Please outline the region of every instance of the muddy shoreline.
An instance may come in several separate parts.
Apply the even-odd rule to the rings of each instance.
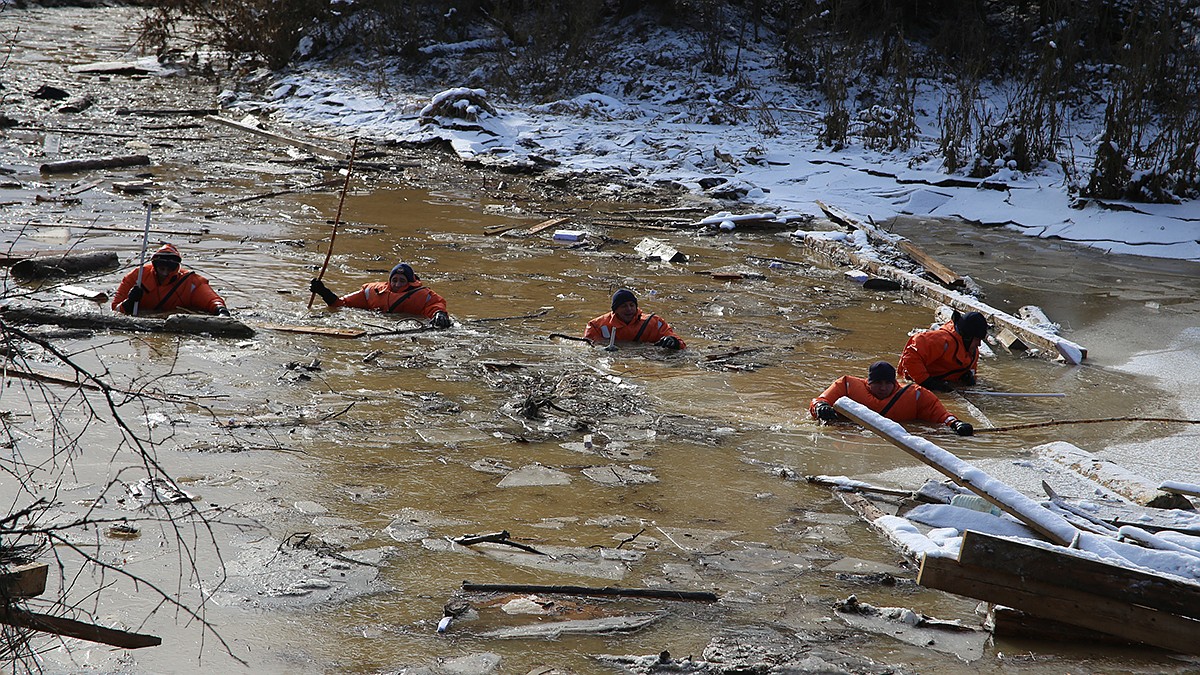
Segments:
[[[796,402],[842,364],[863,361],[860,345],[893,328],[883,321],[860,337],[838,320],[858,307],[836,285],[836,272],[805,268],[776,287],[698,290],[695,272],[626,265],[616,279],[676,276],[659,301],[686,314],[713,352],[748,338],[765,342],[763,377],[800,382],[775,385],[774,400],[747,388],[732,395],[715,389],[743,373],[686,368],[652,353],[582,377],[570,371],[575,354],[533,343],[528,334],[579,322],[612,285],[593,271],[557,275],[535,266],[520,276],[533,290],[508,290],[500,283],[525,257],[537,261],[541,244],[470,240],[475,222],[441,233],[436,222],[396,238],[422,262],[495,263],[476,293],[508,293],[500,307],[462,295],[462,338],[426,336],[368,347],[260,336],[259,343],[143,341],[117,351],[118,372],[146,379],[162,375],[148,363],[176,358],[184,365],[173,381],[213,398],[208,410],[152,409],[142,417],[148,425],[177,426],[180,449],[162,447],[162,460],[221,524],[211,538],[225,548],[224,573],[205,563],[180,596],[202,589],[219,630],[258,671],[373,672],[505,672],[543,662],[563,672],[660,672],[673,664],[655,661],[662,647],[656,636],[582,639],[573,654],[519,655],[528,650],[453,630],[441,643],[434,626],[458,579],[406,578],[406,563],[434,554],[452,571],[494,575],[496,559],[527,567],[535,580],[555,579],[556,570],[496,550],[468,559],[443,541],[453,533],[486,528],[505,507],[491,486],[531,459],[547,462],[552,480],[610,465],[623,493],[578,488],[606,517],[578,518],[549,491],[516,503],[535,514],[537,501],[554,502],[558,515],[513,519],[535,545],[574,559],[597,575],[678,546],[671,536],[715,537],[649,575],[662,586],[724,586],[722,604],[677,609],[666,620],[689,655],[724,659],[727,667],[766,662],[806,662],[808,672],[956,672],[970,659],[984,673],[1031,665],[1042,656],[1001,658],[977,645],[927,649],[919,633],[895,649],[864,627],[831,622],[830,605],[856,590],[876,603],[917,604],[968,619],[972,604],[912,588],[912,569],[824,491],[796,486],[794,466],[819,462],[791,449],[813,434]],[[187,242],[198,263],[233,288],[231,306],[248,321],[297,320],[303,277],[314,264],[337,202],[337,187],[303,188],[336,179],[340,163],[175,111],[217,108],[232,79],[72,72],[68,66],[136,58],[130,9],[6,9],[0,13],[7,29],[22,24],[22,48],[5,67],[21,91],[5,90],[4,114],[17,122],[3,134],[7,191],[3,230],[15,248],[51,249],[82,244],[73,234],[46,234],[72,224],[86,246],[135,251],[144,198],[161,202],[155,226]],[[415,201],[439,194],[456,203],[446,220],[474,211],[482,223],[536,223],[563,215],[596,234],[586,259],[606,271],[641,237],[731,206],[669,186],[611,186],[612,178],[500,171],[462,162],[444,147],[379,147],[364,148],[355,175],[354,197],[385,190]],[[241,668],[185,621],[174,627],[155,620],[145,627],[168,630],[174,656],[129,654],[86,647],[55,655],[43,665],[53,673],[89,666],[104,672],[195,672],[197,653],[222,667]],[[697,456],[746,493],[738,508],[769,511],[764,525],[726,549],[716,545],[747,518],[742,514],[706,514],[701,499],[683,499],[664,489],[626,486],[650,476],[694,492],[694,475],[669,476]],[[350,212],[344,237],[363,251],[337,263],[340,282],[388,268],[397,251],[371,248],[391,214],[386,205]],[[62,178],[39,174],[39,165],[51,158],[118,155],[138,151],[153,155],[153,166]],[[1112,667],[1187,668],[1155,654],[1101,650],[1098,656],[1054,646],[1047,669]],[[582,390],[571,399],[589,414],[557,415],[538,425],[514,423],[513,393]],[[769,234],[687,244],[709,273],[740,249],[783,258],[788,249]],[[426,464],[453,468],[461,492],[412,485],[408,502],[375,479]],[[1143,381],[1154,369],[1142,368],[1126,379],[1051,370],[1064,384],[1121,388],[1147,406],[1168,397]],[[1127,327],[1141,323],[1171,336],[1182,320],[1164,312],[1149,320],[1129,312],[1105,321],[1103,346],[1128,343]],[[117,553],[149,576],[171,578],[156,549],[161,539],[147,530]],[[154,603],[132,592],[103,606],[99,618],[131,623]],[[81,460],[77,501],[116,470],[103,454]],[[925,314],[883,295],[864,304],[900,325],[916,324]],[[509,330],[485,319],[534,315],[549,297],[563,305],[552,321]],[[269,130],[346,153],[350,142],[310,130],[270,124]],[[830,439],[865,471],[879,460],[856,434]],[[676,455],[652,445],[639,455],[641,432],[656,428],[688,442]],[[421,410],[428,426],[387,424],[388,398]],[[795,341],[845,343],[800,358],[815,374],[789,370]],[[1170,435],[1142,429],[1121,437],[1132,456],[1146,439],[1168,445]],[[715,398],[714,411],[673,405],[674,391]],[[673,509],[697,515],[640,535],[651,519]],[[571,425],[597,417],[597,448],[586,448]],[[726,329],[716,314],[727,306],[761,323]],[[382,642],[412,642],[380,665],[368,653]],[[466,290],[468,270],[445,265],[438,280]],[[562,365],[562,370],[527,378],[522,365],[540,360]],[[1017,363],[1012,376],[1045,377],[1045,363]],[[354,371],[376,350],[379,384]],[[248,265],[301,278],[286,281],[240,271]],[[799,574],[848,563],[804,587]],[[774,432],[788,451],[755,447]],[[1124,366],[1096,347],[1096,362],[1116,370]],[[477,359],[483,375],[463,374],[457,363]],[[41,85],[63,89],[63,99],[35,96]],[[632,419],[629,430],[602,418],[605,413]],[[236,199],[288,190],[296,193],[235,203]],[[1186,295],[1187,281],[1167,287],[1166,295]],[[342,437],[355,445],[341,450],[322,440]],[[596,607],[561,609],[592,617]],[[735,434],[770,429],[747,442]],[[747,609],[770,604],[769,619]],[[709,293],[694,309],[686,297]],[[79,113],[63,108],[91,98]],[[1173,404],[1194,413],[1193,399]],[[618,655],[598,666],[595,654]],[[781,316],[797,325],[774,329]]]

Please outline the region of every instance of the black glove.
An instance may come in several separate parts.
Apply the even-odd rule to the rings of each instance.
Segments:
[[[966,386],[973,386],[977,383],[977,379],[974,373],[970,371],[966,371],[960,379],[961,383]]]
[[[439,329],[449,328],[452,323],[450,318],[446,312],[442,311],[437,311],[431,321],[433,327]]]
[[[144,286],[140,285],[135,285],[130,291],[127,297],[128,302],[136,303],[140,301],[144,294],[145,290]]]
[[[679,339],[673,336],[664,336],[654,343],[656,346],[674,350],[680,349],[681,345]]]
[[[327,305],[332,306],[336,304],[338,300],[338,296],[326,287],[320,279],[313,278],[310,283],[310,291],[320,296],[325,301]]]
[[[950,383],[940,378],[930,377],[920,384],[922,386],[933,391],[942,392],[952,392],[954,389]]]
[[[230,317],[231,315],[229,311],[226,307],[222,306],[218,307],[215,313],[217,316],[224,317]]]
[[[969,423],[954,419],[956,420],[951,421],[949,426],[958,436],[972,436],[974,432],[973,426]]]
[[[818,402],[815,407],[815,412],[818,419],[823,421],[830,422],[838,419],[838,414],[834,408],[829,404],[825,402]]]

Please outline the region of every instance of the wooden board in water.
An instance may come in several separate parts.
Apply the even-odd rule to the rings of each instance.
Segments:
[[[360,338],[366,335],[366,331],[362,329],[346,329],[330,327],[271,324],[258,324],[257,327],[269,330],[306,334],[321,335],[332,337],[347,338],[351,339]]]

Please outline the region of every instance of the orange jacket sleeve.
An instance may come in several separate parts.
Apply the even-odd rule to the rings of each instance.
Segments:
[[[811,417],[816,418],[816,407],[818,403],[823,402],[831,405],[841,398],[849,393],[847,381],[847,376],[842,376],[828,387],[822,394],[815,398],[810,403],[809,411]]]

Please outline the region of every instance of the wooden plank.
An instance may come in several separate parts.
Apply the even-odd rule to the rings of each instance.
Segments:
[[[129,649],[134,649],[161,645],[162,641],[160,637],[108,628],[71,619],[26,611],[7,605],[0,605],[0,623],[54,634]]]
[[[13,599],[35,597],[45,592],[49,565],[44,563],[29,563],[15,566],[4,572],[0,572],[0,604]]]
[[[547,220],[526,230],[525,235],[534,235],[562,224],[569,222],[572,219],[568,217],[560,217]]]
[[[1077,531],[1073,524],[1025,496],[1014,492],[1007,496],[1012,502],[1006,501],[1006,496],[991,493],[985,484],[995,480],[978,469],[965,464],[951,453],[925,440],[923,445],[933,445],[933,451],[928,453],[907,439],[920,440],[905,433],[901,435],[895,433],[896,428],[903,432],[902,427],[844,396],[834,403],[835,410],[878,435],[949,478],[957,484],[968,489],[1017,519],[1052,542],[1062,545],[1068,544]],[[967,469],[961,472],[948,465],[953,462],[963,464]],[[980,476],[983,486],[977,484],[976,475]],[[1048,527],[1045,523],[1051,523],[1054,528]]]
[[[812,251],[838,263],[864,269],[878,276],[895,280],[908,289],[914,291],[921,300],[934,307],[944,304],[963,312],[979,311],[994,325],[1006,327],[1028,344],[1037,346],[1051,355],[1060,354],[1068,363],[1075,364],[1086,359],[1087,349],[1075,343],[1027,324],[1015,317],[988,305],[971,296],[944,288],[938,284],[859,254],[840,242],[811,237],[805,237],[798,242]]]
[[[961,276],[945,265],[936,260],[933,256],[918,247],[910,241],[903,239],[897,242],[897,246],[916,262],[946,285],[952,287],[965,285],[965,281]]]
[[[964,535],[959,561],[963,565],[1014,575],[1026,580],[1056,585],[1125,603],[1136,604],[1193,619],[1200,619],[1200,583],[1192,583],[1072,554],[1070,549],[1055,550],[968,530]]]
[[[307,150],[314,154],[337,159],[348,159],[348,154],[342,151],[329,149],[313,143],[271,132],[246,124],[216,115],[207,115],[204,119],[224,125],[250,134],[259,136]]]
[[[1172,481],[1165,481],[1158,486],[1158,489],[1166,492],[1193,497],[1200,497],[1200,485],[1189,484]]]
[[[63,285],[58,288],[58,291],[64,294],[82,298],[99,303],[105,303],[108,299],[107,293],[103,291],[98,291],[84,287],[72,285]]]
[[[992,605],[989,609],[984,624],[995,637],[1046,640],[1065,642],[1086,642],[1125,645],[1134,644],[1129,640],[1105,633],[1045,618],[1000,605]]]
[[[499,235],[509,231],[523,226],[523,223],[509,223],[505,224],[502,224],[486,226],[483,232],[487,235]]]
[[[926,556],[922,562],[918,583],[923,586],[1015,608],[1042,617],[1114,635],[1131,640],[1186,654],[1200,654],[1200,641],[1195,638],[1200,632],[1200,622],[1147,607],[1103,597],[1055,584],[1032,580],[1013,574],[965,565],[948,558]]]
[[[351,339],[360,338],[366,335],[366,331],[362,329],[349,329],[319,326],[284,325],[280,324],[261,323],[253,325],[257,328],[282,332],[287,332],[303,334],[309,334]]]
[[[1039,455],[1048,459],[1108,488],[1118,495],[1138,505],[1162,509],[1195,510],[1187,497],[1159,490],[1157,486],[1109,460],[1103,459],[1092,453],[1065,442],[1059,442],[1039,447]]]

